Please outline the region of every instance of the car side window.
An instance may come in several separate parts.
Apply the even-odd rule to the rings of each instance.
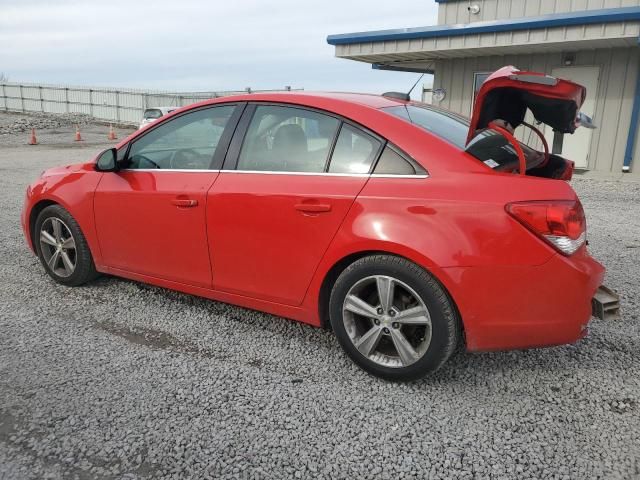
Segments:
[[[324,171],[329,153],[340,122],[335,118],[309,110],[291,107],[262,105],[257,107],[252,118],[239,154],[237,169],[248,171],[315,172],[319,173]]]
[[[330,173],[368,173],[377,154],[381,144],[378,140],[356,128],[346,124],[343,124],[332,155],[329,170]]]
[[[387,145],[384,149],[373,172],[374,174],[391,175],[413,175],[417,173],[413,165],[391,147]]]
[[[129,151],[127,168],[132,169],[208,169],[221,136],[235,108],[232,104],[198,110],[177,117],[151,130],[133,143]]]

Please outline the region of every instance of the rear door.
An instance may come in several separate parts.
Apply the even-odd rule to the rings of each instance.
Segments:
[[[293,106],[260,104],[248,107],[234,136],[224,168],[208,195],[207,226],[215,289],[259,299],[290,305],[300,305],[317,266],[357,195],[367,181],[372,164],[378,155],[383,143],[380,139],[331,115]]]
[[[577,168],[588,168],[589,152],[593,130],[588,128],[580,128],[572,135],[563,137],[561,148],[555,152],[568,159],[574,161]],[[572,67],[565,67],[553,69],[552,75],[574,81],[578,81],[587,88],[587,92],[596,93],[598,88],[599,70],[598,66],[576,66]],[[595,105],[596,107],[595,95],[587,95],[584,103],[581,108],[582,112],[593,118],[595,113]],[[549,145],[553,145],[554,136],[552,127],[545,127],[545,135]]]
[[[229,141],[241,106],[224,105],[190,111],[151,128],[131,143],[124,168],[120,171],[103,174],[94,196],[95,221],[103,259],[108,267],[192,285],[211,288],[211,275],[206,228],[206,193],[217,178],[225,148]]]

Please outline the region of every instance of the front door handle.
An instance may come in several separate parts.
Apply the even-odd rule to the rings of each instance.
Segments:
[[[331,211],[331,204],[303,203],[295,204],[295,209],[302,212],[309,213],[318,213],[327,212]]]
[[[186,208],[198,206],[198,201],[194,199],[185,199],[177,198],[172,200],[172,204],[178,207]]]

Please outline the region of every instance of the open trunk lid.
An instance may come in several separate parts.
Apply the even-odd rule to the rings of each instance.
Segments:
[[[570,81],[556,78],[542,73],[519,70],[512,66],[506,66],[491,74],[482,85],[476,97],[467,138],[467,144],[471,141],[479,130],[487,128],[491,122],[499,119],[508,122],[514,129],[523,123],[528,108],[537,120],[549,126],[554,130],[561,133],[573,133],[580,124],[589,122],[579,112],[586,95],[585,87]]]

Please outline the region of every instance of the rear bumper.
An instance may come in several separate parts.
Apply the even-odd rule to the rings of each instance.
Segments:
[[[558,254],[542,265],[522,267],[459,267],[447,269],[453,284],[453,296],[462,315],[468,351],[520,349],[572,343],[586,335],[588,323],[592,313],[592,299],[604,277],[604,267],[591,257],[584,247],[570,258]]]

